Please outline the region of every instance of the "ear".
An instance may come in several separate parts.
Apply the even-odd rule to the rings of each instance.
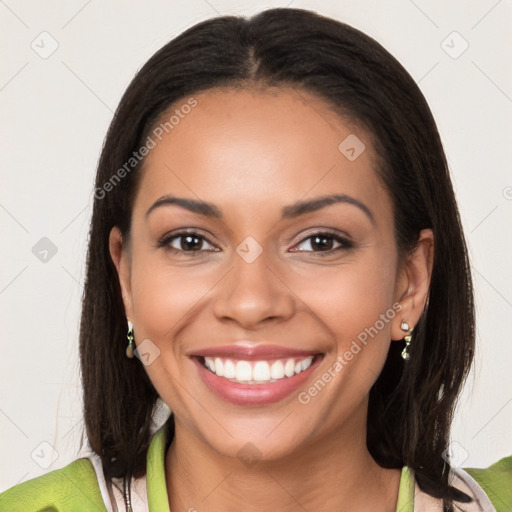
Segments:
[[[431,278],[432,274],[434,251],[434,237],[431,229],[425,229],[420,232],[418,241],[416,246],[412,252],[406,255],[399,271],[395,291],[395,301],[400,303],[402,308],[395,317],[391,326],[391,339],[396,340],[402,339],[406,334],[400,327],[401,322],[405,320],[412,328],[417,324],[425,308],[429,292]]]
[[[123,243],[123,238],[121,232],[117,226],[112,228],[109,237],[109,249],[111,257],[116,268],[121,289],[125,312],[127,319],[131,320],[133,312],[131,291],[130,268],[129,250]]]

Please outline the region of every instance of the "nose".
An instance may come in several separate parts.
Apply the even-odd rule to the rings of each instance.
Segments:
[[[215,316],[222,321],[230,320],[238,324],[245,329],[254,330],[271,321],[278,322],[288,320],[294,313],[294,294],[286,285],[271,264],[263,251],[257,259],[249,263],[237,254],[234,255],[233,267],[219,285],[213,305]]]

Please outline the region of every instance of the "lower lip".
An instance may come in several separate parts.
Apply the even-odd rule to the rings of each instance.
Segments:
[[[238,405],[254,406],[274,403],[284,399],[298,389],[308,379],[311,374],[320,363],[322,356],[317,355],[309,368],[294,376],[277,380],[267,384],[241,384],[218,376],[206,368],[199,359],[194,357],[193,360],[199,368],[199,373],[203,381],[214,394],[226,401]]]

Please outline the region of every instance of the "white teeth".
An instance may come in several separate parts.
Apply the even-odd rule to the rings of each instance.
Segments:
[[[267,361],[259,361],[254,365],[252,380],[258,380],[256,381],[266,380],[270,380],[270,367]]]
[[[252,384],[271,382],[281,379],[291,377],[302,372],[311,366],[314,356],[309,356],[300,360],[292,358],[276,360],[272,363],[264,360],[250,362],[250,361],[241,360],[235,361],[228,359],[204,357],[204,366],[217,375],[235,381]]]
[[[271,365],[270,372],[270,377],[273,379],[280,379],[284,377],[285,375],[285,369],[283,363],[279,360],[275,362]]]
[[[205,366],[215,373],[215,364],[213,359],[209,357],[205,357]]]
[[[302,371],[306,370],[310,366],[312,362],[312,358],[307,358],[301,361],[301,363]]]
[[[284,367],[284,371],[286,376],[289,377],[293,376],[295,372],[295,364],[293,359],[288,359]]]
[[[236,377],[236,371],[234,363],[230,360],[229,359],[225,361],[224,368],[224,377],[229,378],[227,379],[232,379]]]
[[[222,376],[224,375],[223,370],[223,363],[221,359],[219,358],[215,358],[215,372],[218,376]]]
[[[252,369],[251,364],[247,361],[239,361],[236,365],[236,380],[241,381],[248,381],[252,380]]]

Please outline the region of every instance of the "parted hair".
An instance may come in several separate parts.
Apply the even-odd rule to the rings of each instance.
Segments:
[[[92,450],[101,456],[106,478],[144,475],[157,394],[140,360],[125,357],[127,324],[117,272],[109,254],[109,232],[118,225],[125,239],[129,238],[133,202],[144,163],[143,158],[110,187],[104,186],[134,155],[170,106],[214,87],[287,86],[316,95],[337,113],[367,130],[379,157],[375,170],[392,199],[397,248],[403,257],[416,246],[421,229],[432,228],[435,240],[433,269],[427,305],[414,331],[408,362],[399,357],[404,344],[392,342],[384,368],[370,391],[366,444],[377,464],[387,468],[411,467],[419,486],[432,496],[444,499],[445,510],[451,510],[453,500],[466,501],[470,498],[449,485],[447,451],[454,408],[473,359],[475,341],[473,290],[466,245],[442,143],[432,114],[422,92],[403,66],[373,38],[346,24],[304,9],[279,8],[266,10],[252,17],[224,16],[200,22],[170,41],[153,55],[136,74],[123,95],[107,133],[98,164],[89,239],[80,330],[80,358],[86,438]]]

